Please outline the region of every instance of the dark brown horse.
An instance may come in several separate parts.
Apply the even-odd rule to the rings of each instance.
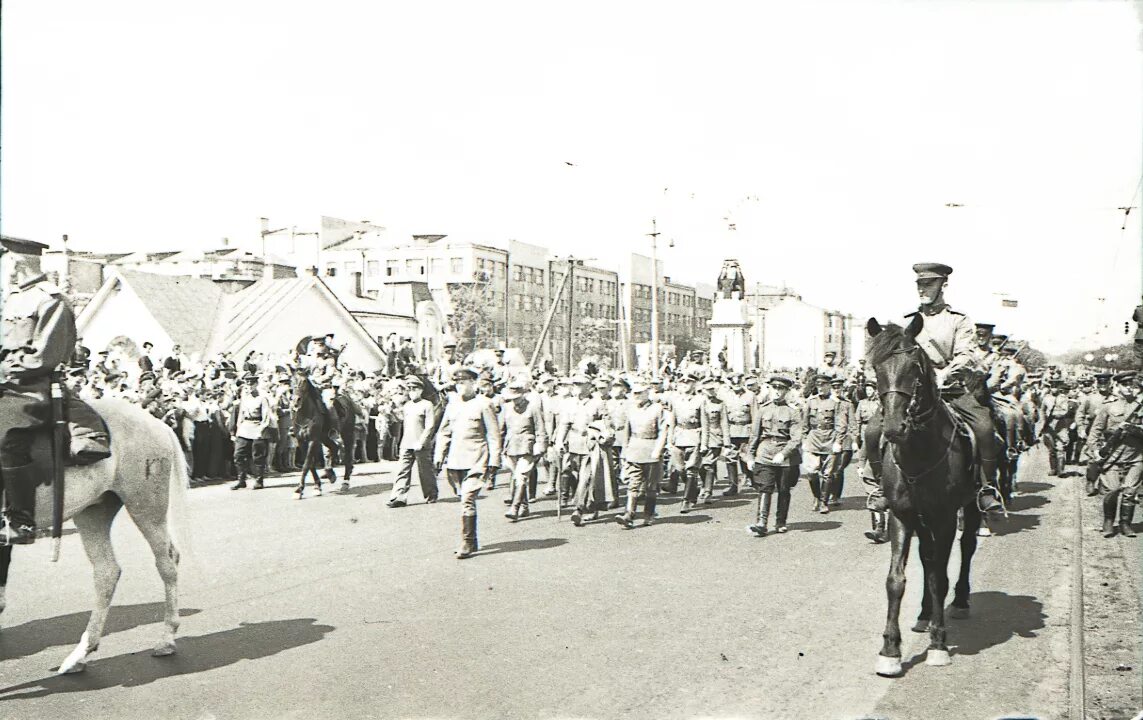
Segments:
[[[919,313],[904,330],[893,323],[883,328],[872,317],[868,322],[867,362],[876,374],[878,392],[882,400],[884,447],[882,469],[882,487],[891,512],[888,525],[892,554],[886,585],[888,609],[883,645],[875,671],[886,678],[902,675],[899,614],[906,581],[905,569],[913,536],[917,536],[924,573],[924,588],[921,610],[913,631],[930,633],[927,665],[946,665],[950,662],[946,638],[944,602],[948,591],[947,568],[956,534],[958,511],[963,511],[960,572],[950,613],[951,617],[968,617],[971,561],[976,548],[981,515],[976,500],[974,452],[970,436],[941,397],[931,362],[914,340],[924,325]]]
[[[352,400],[341,394],[335,397],[331,407],[327,408],[320,391],[313,383],[305,369],[299,368],[294,371],[292,384],[293,396],[293,420],[292,433],[305,451],[299,486],[294,490],[300,500],[304,496],[306,473],[312,474],[316,494],[322,495],[322,483],[317,471],[318,467],[324,465],[323,473],[331,484],[338,482],[333,466],[339,454],[345,467],[340,489],[343,493],[348,490],[354,464],[355,421],[358,410]],[[323,446],[329,451],[328,463],[323,456]]]

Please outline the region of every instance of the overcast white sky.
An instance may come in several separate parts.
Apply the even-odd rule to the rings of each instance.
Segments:
[[[789,283],[814,303],[864,316],[897,317],[915,307],[912,262],[938,260],[956,267],[948,295],[955,306],[1055,352],[1107,325],[1115,342],[1141,293],[1140,212],[1132,212],[1125,232],[1117,206],[1136,205],[1143,160],[1143,81],[1139,12],[1130,2],[655,2],[312,2],[7,0],[3,5],[0,219],[4,233],[53,243],[64,232],[82,249],[185,247],[256,238],[258,216],[314,231],[322,214],[383,224],[398,234],[439,233],[501,245],[514,238],[615,263],[630,250],[647,252],[651,216],[677,246],[663,253],[670,276],[713,283],[724,257],[738,257],[749,282]],[[1019,299],[1018,311],[1000,310],[995,292]],[[722,220],[732,209],[739,229],[731,239]]]

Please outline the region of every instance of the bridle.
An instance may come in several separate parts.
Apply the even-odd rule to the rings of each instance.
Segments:
[[[886,397],[892,394],[899,394],[908,398],[909,405],[906,411],[906,428],[911,431],[924,428],[934,417],[938,411],[943,409],[954,429],[949,435],[949,441],[944,451],[933,464],[922,471],[910,474],[903,469],[898,461],[896,445],[891,452],[889,457],[909,486],[914,485],[918,479],[927,475],[942,466],[949,456],[958,436],[955,426],[956,422],[946,404],[938,400],[923,413],[917,413],[916,390],[921,381],[920,376],[914,381],[911,391],[904,390],[899,387],[891,387],[879,393],[884,409]],[[921,347],[915,346],[893,350],[891,355],[913,354],[913,362],[922,378],[926,372],[926,368],[921,357]]]

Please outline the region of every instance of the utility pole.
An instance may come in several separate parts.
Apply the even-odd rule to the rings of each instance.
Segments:
[[[650,354],[652,369],[652,375],[656,380],[659,376],[659,358],[658,303],[657,297],[658,287],[657,238],[661,233],[657,231],[657,224],[656,219],[652,217],[652,232],[647,234],[651,238],[652,258],[651,312],[651,347]]]
[[[568,260],[568,286],[569,290],[568,311],[568,330],[566,340],[566,371],[570,376],[572,373],[573,347],[574,325],[574,295],[575,291],[574,276],[574,269],[576,261],[573,257],[569,255]]]
[[[266,236],[290,230],[284,227],[273,230],[269,230],[269,222],[268,218],[260,217],[261,231],[261,249],[263,265],[263,279],[272,279],[273,275],[272,267],[268,257],[266,240]]]

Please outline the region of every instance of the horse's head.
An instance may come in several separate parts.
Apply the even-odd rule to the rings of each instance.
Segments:
[[[890,442],[900,442],[908,431],[910,410],[914,405],[918,391],[927,380],[932,384],[930,367],[926,356],[915,340],[923,325],[923,320],[918,313],[906,328],[902,328],[892,323],[882,327],[875,318],[870,318],[867,324],[869,338],[866,354],[867,365],[873,368],[876,378],[878,392],[882,402],[883,422],[883,434]]]
[[[292,408],[295,416],[310,396],[315,389],[310,379],[308,371],[302,367],[296,367],[293,371],[291,380],[292,400]]]

